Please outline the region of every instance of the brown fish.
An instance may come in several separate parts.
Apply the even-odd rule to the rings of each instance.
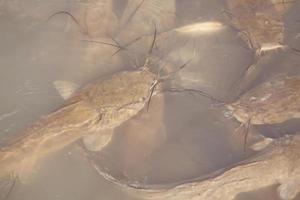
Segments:
[[[13,141],[5,147],[1,148],[0,155],[0,177],[4,176],[12,172],[24,179],[32,173],[32,168],[35,164],[37,160],[48,154],[59,150],[84,136],[84,143],[89,150],[99,151],[111,140],[112,134],[111,130],[134,116],[145,107],[150,100],[152,93],[160,81],[157,73],[152,73],[148,68],[148,59],[146,62],[142,70],[128,71],[122,72],[97,81],[87,86],[79,91],[67,101],[63,107],[52,113],[44,117],[30,127],[26,129],[19,139]],[[113,1],[109,0],[99,1],[90,1],[87,5],[83,4],[80,10],[86,14],[85,18],[79,21],[71,14],[65,11],[58,12],[50,16],[48,20],[58,14],[64,14],[68,15],[86,32],[92,37],[107,37],[107,35],[113,35],[118,23],[117,18],[113,11]],[[157,8],[157,4],[161,4],[159,1],[151,2],[137,1],[131,0],[125,10],[124,14],[128,17],[127,22],[131,21],[134,15],[143,15],[140,11],[136,13],[135,9],[148,9]],[[106,26],[98,31],[99,25],[106,25],[113,18],[113,25],[110,29]],[[154,37],[150,51],[152,50],[155,42],[156,32]],[[150,17],[157,17],[156,14],[146,13]],[[166,18],[166,24],[173,20]],[[152,22],[150,27],[146,28],[153,30]],[[169,0],[171,6],[174,0]],[[121,47],[116,44],[116,48]],[[167,12],[160,11],[162,14]]]
[[[204,177],[172,185],[162,185],[150,186],[142,188],[137,188],[134,186],[129,186],[123,183],[113,180],[117,184],[125,191],[132,195],[137,196],[141,199],[164,200],[180,200],[184,199],[201,200],[223,200],[221,199],[231,200],[235,199],[237,195],[244,192],[248,192],[274,185],[278,185],[277,192],[279,196],[282,200],[293,200],[300,191],[300,158],[299,154],[300,148],[300,139],[299,134],[295,136],[289,136],[275,140],[275,141],[260,153],[254,157],[226,169],[223,169]]]
[[[281,123],[290,119],[296,118],[300,118],[300,77],[298,76],[290,77],[283,75],[272,78],[271,80],[261,84],[247,92],[243,95],[235,102],[226,106],[232,111],[234,117],[240,122],[244,124],[250,120],[252,124],[272,124]]]
[[[295,51],[295,49],[291,48],[284,44],[284,34],[285,30],[284,23],[284,15],[289,8],[293,5],[293,1],[267,0],[226,0],[230,18],[229,20],[233,27],[239,31],[241,37],[247,44],[249,48],[255,52],[254,62],[250,65],[247,68],[241,75],[233,85],[233,86],[239,94],[247,88],[247,86],[255,79],[262,69],[257,65],[261,60],[261,56],[268,52],[273,51],[289,49],[290,50]]]
[[[21,180],[30,174],[33,167],[37,160],[48,154],[59,150],[77,140],[83,136],[99,132],[102,142],[100,144],[103,148],[110,140],[112,136],[110,130],[126,121],[138,113],[145,106],[149,99],[152,92],[154,81],[157,80],[157,75],[149,71],[147,67],[142,70],[130,71],[122,72],[100,80],[88,85],[68,100],[64,106],[56,111],[44,117],[30,127],[21,135],[19,139],[1,149],[0,154],[0,176],[4,176],[12,172],[19,176]]]
[[[283,37],[284,29],[283,16],[284,12],[291,4],[291,2],[278,2],[270,0],[227,0],[229,11],[232,15],[230,21],[232,25],[243,33],[241,36],[251,49],[258,50],[258,54],[259,52],[266,51],[283,47]]]

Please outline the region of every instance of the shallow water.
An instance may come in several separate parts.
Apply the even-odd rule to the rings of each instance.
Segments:
[[[135,64],[142,65],[147,54],[153,34],[153,22],[147,22],[147,17],[135,19],[120,30],[104,30],[117,38],[124,45],[136,37],[145,36],[141,40],[128,47],[128,51],[112,56],[116,48],[82,41],[89,38],[67,15],[57,15],[47,21],[48,16],[60,10],[70,11],[82,24],[84,10],[102,5],[100,1],[68,0],[55,0],[51,1],[27,0],[26,3],[19,0],[0,0],[0,24],[1,28],[0,43],[0,88],[1,94],[0,117],[0,145],[4,146],[28,125],[62,105],[64,101],[54,87],[53,80],[68,80],[80,85],[124,69],[133,69]],[[128,181],[146,184],[161,184],[179,182],[200,176],[242,160],[254,153],[250,149],[243,153],[243,135],[232,134],[239,125],[237,121],[224,117],[225,108],[202,96],[192,93],[167,93],[162,96],[155,97],[151,103],[149,114],[145,110],[132,120],[117,128],[113,142],[105,149],[94,157],[96,163],[104,167],[115,176]],[[166,86],[201,89],[222,100],[230,101],[236,98],[230,88],[235,81],[253,60],[253,54],[239,37],[237,32],[226,25],[220,32],[208,35],[180,35],[169,32],[160,37],[151,57],[160,59],[153,64],[158,67],[164,64],[166,71],[172,71],[192,59]],[[8,199],[55,199],[59,200],[78,199],[134,199],[115,186],[104,180],[91,166],[76,143],[50,156],[37,167],[29,184],[17,183]],[[158,31],[161,32],[197,21],[219,20],[221,11],[226,8],[222,0],[204,1],[175,1],[167,0],[163,5],[168,11],[159,12],[152,18],[157,24]],[[278,73],[299,74],[300,54],[289,51],[281,51],[266,55],[258,64],[261,69],[259,75],[247,88],[251,87]],[[300,48],[297,21],[300,17],[299,11],[300,5],[298,0],[285,16],[286,30],[286,43],[295,48]],[[264,134],[273,137],[288,133],[299,131],[299,119],[284,124],[273,126],[259,126],[258,130]],[[114,0],[114,9],[118,19],[124,11],[127,1]],[[260,199],[259,191],[252,194],[240,194],[237,200]],[[275,198],[275,192],[272,188],[262,192],[268,197]],[[100,33],[91,31],[92,38],[101,40]],[[100,30],[105,21],[103,17],[103,22],[95,23]],[[113,28],[113,19],[108,22]],[[175,18],[169,21],[169,15]]]

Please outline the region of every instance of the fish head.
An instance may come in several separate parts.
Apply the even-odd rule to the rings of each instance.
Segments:
[[[246,107],[242,105],[238,102],[234,102],[236,103],[226,105],[227,109],[230,111],[231,115],[235,118],[241,123],[245,123],[249,120],[250,116],[249,115],[250,111]]]
[[[253,27],[250,31],[253,38],[257,44],[260,47],[266,44],[281,44],[283,43],[284,35],[284,23],[280,20],[277,19],[272,16],[267,15],[258,13],[255,17],[255,19],[250,21],[253,23]]]

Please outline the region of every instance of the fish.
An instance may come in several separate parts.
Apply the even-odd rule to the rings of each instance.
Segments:
[[[237,29],[241,31],[241,38],[247,43],[249,48],[256,50],[258,54],[268,51],[276,49],[284,48],[283,42],[284,36],[284,30],[283,16],[286,11],[292,4],[292,2],[279,2],[271,0],[227,0],[227,3],[230,15],[230,23]]]
[[[287,136],[273,140],[267,147],[257,154],[250,158],[227,168],[221,169],[205,176],[194,179],[167,185],[149,185],[144,186],[131,184],[114,179],[106,174],[106,176],[102,174],[105,178],[117,185],[122,190],[130,195],[139,199],[158,200],[180,200],[184,199],[201,200],[222,200],[220,199],[232,200],[236,198],[238,194],[245,192],[249,192],[270,186],[276,186],[278,196],[283,200],[293,200],[300,191],[300,158],[299,154],[300,146],[300,138],[299,133],[292,136]]]
[[[138,114],[141,110],[145,108],[149,109],[150,102],[152,95],[156,95],[162,81],[166,80],[167,76],[160,77],[159,73],[151,71],[149,58],[153,49],[157,32],[155,24],[155,32],[153,40],[144,65],[138,69],[120,72],[107,77],[102,77],[95,81],[81,88],[75,84],[69,82],[58,80],[53,83],[64,99],[67,99],[63,106],[42,118],[24,130],[20,135],[20,137],[13,140],[0,149],[0,177],[5,177],[12,173],[16,175],[21,182],[26,182],[30,177],[37,163],[45,157],[50,154],[58,151],[82,138],[86,148],[91,151],[101,151],[111,141],[114,129]],[[119,21],[113,11],[113,1],[108,0],[104,1],[97,1],[93,8],[94,1],[89,2],[86,6],[84,3],[79,11],[87,12],[85,18],[77,20],[72,14],[66,11],[59,11],[51,15],[47,21],[57,15],[62,14],[69,16],[81,29],[81,34],[86,34],[89,38],[104,37],[107,39],[110,34],[114,35],[114,31],[118,25]],[[129,14],[131,9],[137,4],[137,10],[141,6],[145,9],[155,7],[161,3],[157,2],[145,2],[145,7],[142,6],[143,2],[135,1],[131,0],[124,12],[124,16]],[[104,28],[98,31],[94,28],[101,24],[106,24],[108,19],[114,19],[114,25],[110,29]],[[93,13],[98,12],[98,17],[100,12],[106,19],[100,22],[94,20]],[[133,12],[123,22],[129,23],[133,18],[142,14]],[[170,0],[169,4],[173,5],[174,1]],[[116,45],[118,49],[122,46]]]
[[[241,75],[232,85],[235,91],[242,93],[255,79],[261,71],[261,67],[258,67],[259,62],[262,62],[262,57],[269,60],[271,55],[283,50],[297,51],[297,49],[292,48],[285,44],[284,39],[285,28],[284,19],[284,15],[293,4],[293,1],[265,0],[226,0],[228,11],[225,11],[228,15],[230,25],[239,32],[240,38],[245,42],[247,46],[254,54],[254,58],[253,63],[246,67],[245,71],[241,73]]]
[[[249,120],[253,124],[257,125],[268,124],[277,124],[282,123],[288,120],[293,119],[300,118],[300,76],[289,76],[282,74],[273,77],[269,80],[255,87],[249,91],[243,94],[238,100],[233,103],[227,104],[226,107],[231,111],[233,115],[237,120],[243,124],[247,123]]]
[[[246,147],[247,139],[248,134],[252,125],[269,125],[280,124],[293,119],[300,119],[300,75],[289,76],[285,74],[279,74],[272,77],[241,95],[234,102],[225,102],[203,91],[195,90],[190,90],[197,94],[206,97],[219,104],[224,108],[223,112],[226,118],[234,118],[241,124],[234,132],[239,132],[242,130],[245,134],[244,147]]]
[[[118,179],[107,173],[92,160],[92,165],[101,176],[117,185],[126,192],[140,199],[150,199],[157,200],[162,199],[166,200],[187,199],[203,200],[210,199],[214,200],[223,199],[233,199],[239,194],[243,192],[248,192],[277,184],[281,185],[276,189],[281,199],[286,200],[292,199],[298,194],[300,186],[300,170],[298,170],[300,163],[300,157],[297,155],[300,147],[300,136],[296,133],[295,136],[286,136],[276,139],[266,138],[251,146],[250,148],[258,152],[255,156],[226,168],[217,171],[211,174],[191,180],[175,183],[168,185],[146,185],[125,180]],[[232,111],[232,115],[242,124],[249,122],[253,125],[270,124],[281,123],[294,118],[300,118],[300,76],[289,76],[281,73],[258,85],[241,96],[235,101],[231,103],[226,103],[224,106]]]
[[[0,153],[0,178],[12,173],[17,175],[20,180],[26,181],[32,173],[33,169],[37,162],[46,156],[61,149],[85,136],[91,135],[94,137],[98,134],[102,141],[99,144],[98,150],[104,148],[110,141],[112,137],[112,130],[134,116],[144,108],[153,92],[153,84],[157,78],[157,74],[152,72],[147,68],[136,70],[121,72],[108,77],[101,78],[79,90],[66,101],[64,105],[48,115],[43,117],[35,123],[27,128],[18,138],[1,148]]]
[[[280,124],[293,119],[300,119],[300,76],[288,76],[284,74],[279,74],[253,88],[241,95],[235,102],[226,104],[225,105],[229,112],[241,125],[235,130],[236,133],[240,132],[244,133],[244,148],[246,148],[247,143],[247,139],[251,126],[256,125],[269,125]]]
[[[165,94],[161,93],[152,97],[151,109],[147,110],[143,110],[137,115],[125,122],[115,130],[115,136],[113,140],[113,145],[102,151],[97,151],[93,150],[99,145],[78,145],[79,149],[82,149],[81,154],[91,166],[95,165],[105,173],[115,177],[120,180],[132,180],[132,177],[145,173],[149,168],[146,161],[155,151],[163,145],[168,137],[166,131],[164,122],[165,120]],[[117,154],[110,152],[116,152],[120,152],[121,156]],[[116,168],[118,169],[116,173]]]

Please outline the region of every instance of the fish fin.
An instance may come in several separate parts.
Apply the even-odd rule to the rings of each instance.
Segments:
[[[255,151],[260,151],[267,147],[268,146],[272,143],[274,139],[270,138],[263,138],[262,140],[257,142],[250,146],[250,150],[251,149]]]
[[[290,179],[289,179],[281,184],[277,189],[277,191],[282,200],[287,200],[294,199],[300,191],[300,177],[298,176],[297,176]]]
[[[65,100],[69,99],[74,93],[78,88],[79,86],[77,84],[73,82],[60,80],[57,80],[53,82],[53,84],[56,89],[62,98]]]
[[[87,149],[90,151],[100,151],[111,141],[113,134],[113,129],[109,129],[107,130],[103,130],[99,131],[96,133],[85,135],[83,138],[83,143],[86,149]]]

